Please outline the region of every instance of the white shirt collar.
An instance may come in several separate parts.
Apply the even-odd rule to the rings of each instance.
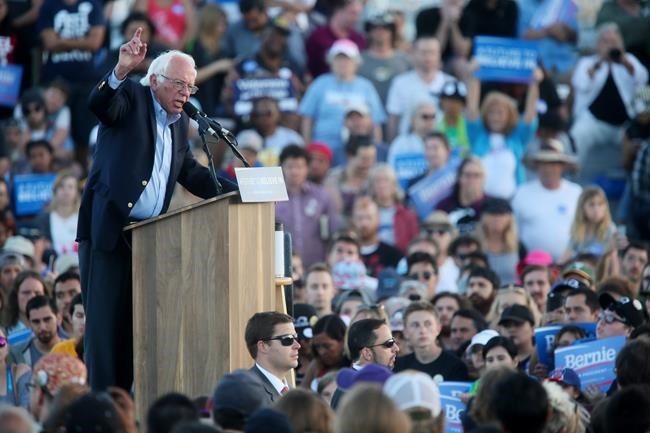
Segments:
[[[284,380],[279,378],[267,370],[262,367],[259,363],[256,363],[257,368],[261,371],[264,376],[268,379],[279,394],[282,394],[282,390],[286,387],[288,387],[287,383]]]

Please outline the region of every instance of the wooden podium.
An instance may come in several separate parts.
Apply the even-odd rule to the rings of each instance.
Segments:
[[[242,203],[237,192],[215,198],[127,227],[132,233],[133,261],[133,326],[135,393],[136,409],[141,420],[152,402],[164,393],[177,390],[191,397],[211,394],[218,379],[224,374],[236,368],[248,368],[253,364],[243,339],[246,322],[255,312],[272,310],[285,311],[274,280],[274,203]]]

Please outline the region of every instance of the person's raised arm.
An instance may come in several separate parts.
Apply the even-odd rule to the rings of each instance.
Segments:
[[[118,62],[114,70],[116,78],[119,80],[123,80],[136,66],[144,60],[147,50],[147,44],[141,40],[142,27],[138,27],[132,38],[121,46],[119,50],[119,55]]]
[[[472,60],[468,65],[465,76],[465,78],[468,90],[466,112],[467,120],[472,121],[477,120],[480,114],[480,110],[479,106],[480,102],[481,84],[479,79],[473,75],[478,68],[478,63],[476,60]]]
[[[544,76],[543,72],[540,68],[536,68],[533,74],[533,78],[529,86],[525,105],[524,116],[524,121],[527,125],[533,122],[537,115],[537,105],[539,98],[539,84],[543,80]]]

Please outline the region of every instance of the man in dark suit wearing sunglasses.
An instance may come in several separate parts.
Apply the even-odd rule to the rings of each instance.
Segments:
[[[337,388],[332,397],[331,406],[335,409],[347,388],[355,382],[360,370],[370,364],[378,364],[390,369],[394,368],[395,361],[400,350],[396,341],[392,336],[391,330],[384,320],[378,319],[363,319],[355,322],[349,327],[347,343],[349,355],[354,362],[351,369],[343,369],[337,376]]]
[[[260,379],[264,387],[269,405],[290,389],[286,377],[290,371],[298,366],[298,353],[300,346],[294,326],[292,317],[282,313],[271,311],[254,314],[248,321],[245,332],[245,339],[249,353],[256,363],[250,370],[254,374]]]

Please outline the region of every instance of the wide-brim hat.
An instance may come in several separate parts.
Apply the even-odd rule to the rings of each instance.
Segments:
[[[528,165],[533,166],[539,163],[563,163],[569,168],[574,169],[578,169],[578,162],[576,157],[566,153],[562,141],[555,139],[549,139],[542,142],[538,151],[527,157],[526,161]]]

